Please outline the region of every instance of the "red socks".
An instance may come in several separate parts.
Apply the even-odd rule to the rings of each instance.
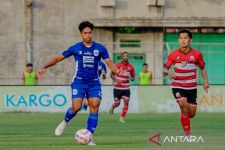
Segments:
[[[122,110],[121,116],[124,118],[126,116],[128,109],[128,105],[124,105],[123,109]]]
[[[181,123],[183,127],[186,137],[187,136],[191,135],[190,130],[190,119],[188,114],[182,114],[181,112],[181,116],[180,120],[181,118]]]

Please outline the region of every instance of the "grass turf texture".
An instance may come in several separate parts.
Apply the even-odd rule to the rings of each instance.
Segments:
[[[125,125],[118,122],[119,114],[110,115],[106,114],[99,114],[99,123],[96,131],[94,135],[94,142],[98,145],[94,147],[77,144],[74,139],[74,133],[79,129],[86,128],[86,121],[89,114],[78,114],[76,118],[72,119],[62,136],[58,137],[54,136],[54,131],[59,122],[63,120],[64,114],[58,113],[54,114],[50,113],[0,113],[0,149],[5,150],[86,150],[90,149],[103,150],[138,150],[162,149],[170,150],[179,149],[218,150],[225,150],[225,113],[198,113],[196,118],[191,119],[192,127],[192,134],[198,136],[202,136],[204,143],[200,142],[199,143],[163,142],[165,136],[178,136],[183,135],[183,131],[181,127],[178,113],[174,114],[157,114],[153,113],[143,114],[128,114]],[[151,142],[148,142],[148,138],[156,134],[157,133],[161,133],[161,147]]]

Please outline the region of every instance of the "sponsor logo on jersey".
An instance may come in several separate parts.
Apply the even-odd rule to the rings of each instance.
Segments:
[[[94,65],[90,64],[86,64],[87,67],[90,68],[94,68]]]
[[[94,57],[92,56],[83,56],[83,63],[94,63]]]
[[[181,64],[182,67],[184,67],[189,63],[186,61],[182,61]]]
[[[88,52],[83,53],[86,55],[92,55],[92,53]]]

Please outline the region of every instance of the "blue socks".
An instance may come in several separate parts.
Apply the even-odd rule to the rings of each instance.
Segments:
[[[90,113],[87,121],[87,130],[88,130],[93,134],[97,126],[98,122],[98,113]],[[67,124],[72,118],[76,116],[77,112],[73,112],[72,109],[73,108],[69,108],[67,111],[67,112],[64,119]]]
[[[93,134],[97,126],[98,122],[98,113],[90,113],[87,123],[87,130],[88,130]]]
[[[70,107],[67,111],[67,112],[64,118],[65,122],[68,123],[72,118],[76,116],[77,112],[73,112],[72,108]]]

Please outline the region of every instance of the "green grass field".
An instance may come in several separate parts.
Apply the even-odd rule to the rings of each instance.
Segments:
[[[192,134],[198,136],[202,136],[204,143],[201,142],[197,143],[163,142],[163,137],[171,135],[175,136],[184,135],[179,121],[179,114],[136,114],[128,114],[127,119],[127,123],[123,124],[118,122],[119,114],[112,115],[102,114],[99,115],[99,124],[94,136],[94,140],[97,146],[92,146],[80,145],[76,143],[73,137],[76,130],[86,127],[86,121],[88,114],[79,114],[76,118],[72,120],[62,136],[58,137],[54,136],[54,130],[57,125],[63,118],[65,114],[37,113],[0,113],[0,149],[3,150],[85,150],[91,149],[102,150],[139,150],[162,149],[171,150],[177,149],[181,150],[185,149],[192,150],[196,149],[201,150],[225,150],[225,113],[199,113],[196,118],[192,119]],[[161,133],[161,146],[159,146],[147,140],[147,139],[157,133]]]

